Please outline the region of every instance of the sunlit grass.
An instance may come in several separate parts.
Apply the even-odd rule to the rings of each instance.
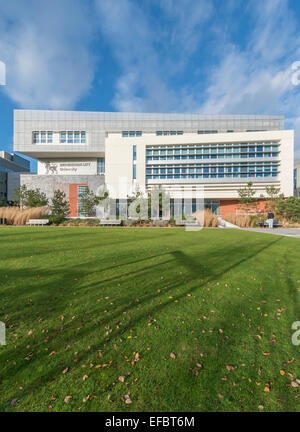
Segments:
[[[0,347],[0,411],[218,411],[299,410],[299,389],[290,384],[300,378],[299,361],[300,346],[294,346],[291,341],[293,322],[300,318],[299,302],[300,288],[300,240],[244,231],[207,229],[197,232],[187,232],[182,229],[64,228],[8,228],[0,228],[0,299],[0,318],[7,326],[7,345]]]

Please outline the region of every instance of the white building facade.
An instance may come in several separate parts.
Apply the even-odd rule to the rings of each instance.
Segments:
[[[14,114],[14,150],[38,159],[38,173],[20,176],[20,183],[31,187],[39,187],[50,199],[56,189],[64,190],[70,202],[70,216],[81,216],[80,199],[87,187],[96,192],[104,183],[110,192],[110,197],[123,201],[138,188],[145,192],[159,185],[169,193],[172,202],[178,205],[183,197],[193,201],[198,192],[203,195],[205,206],[222,215],[236,210],[238,201],[238,189],[246,186],[251,181],[258,197],[265,194],[266,185],[274,185],[286,196],[293,195],[294,135],[293,130],[285,130],[282,116],[238,116],[226,115],[210,116],[195,114],[100,113],[95,112],[16,110]]]

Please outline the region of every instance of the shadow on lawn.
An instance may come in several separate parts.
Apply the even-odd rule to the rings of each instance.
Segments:
[[[78,358],[80,362],[86,359],[93,351],[101,348],[104,343],[111,343],[136,325],[147,316],[158,312],[171,304],[171,299],[163,300],[162,296],[180,287],[185,283],[193,283],[194,287],[189,287],[180,294],[176,295],[176,299],[181,299],[196,289],[200,288],[208,282],[212,282],[281,240],[278,238],[260,246],[248,251],[243,246],[237,247],[224,247],[223,250],[215,249],[207,257],[207,252],[195,260],[192,256],[188,256],[181,250],[176,250],[129,262],[101,270],[99,273],[135,263],[140,263],[166,256],[172,256],[169,260],[125,273],[121,275],[126,277],[126,285],[129,285],[135,281],[137,274],[144,274],[144,278],[149,281],[149,290],[152,276],[151,272],[154,267],[174,264],[173,269],[181,265],[189,271],[183,282],[174,273],[169,287],[162,289],[161,293],[156,292],[148,295],[148,291],[144,296],[139,294],[139,305],[144,307],[150,304],[148,308],[140,313],[133,310],[137,305],[133,299],[132,293],[122,293],[117,309],[100,321],[102,326],[125,319],[123,313],[132,311],[136,316],[120,329],[116,329],[109,335],[109,339],[104,337],[91,346],[90,350],[79,353]],[[34,299],[34,303],[40,306],[59,301],[54,311],[48,309],[43,315],[44,321],[64,313],[70,302],[70,298],[66,292],[67,287],[63,290],[56,288],[56,293],[49,298],[49,292],[53,287],[53,282],[44,285],[39,297]],[[33,380],[22,392],[22,398],[30,394],[54,379],[61,373],[61,369],[66,363],[57,364],[55,361],[55,366],[50,368],[37,379]],[[75,289],[72,285],[72,290],[80,289],[81,293],[76,298],[77,302],[81,297],[83,305],[87,294],[91,290],[103,288],[107,283],[116,282],[120,280],[120,275],[100,280],[96,286],[94,283],[81,286],[80,281]],[[49,346],[58,353],[68,344],[73,344],[69,339],[69,333],[65,337],[58,328],[49,329],[49,336],[53,336],[49,342]],[[89,271],[77,265],[71,273],[66,274],[64,268],[58,271],[60,286],[66,286],[72,282],[75,276],[79,279],[89,275]],[[18,345],[17,350],[8,348],[5,356],[12,356],[18,359],[23,359],[28,351],[28,337]],[[85,341],[99,323],[99,319],[93,318],[93,320],[85,323],[88,327],[73,336]],[[33,357],[29,364],[25,361],[14,367],[8,367],[9,374],[15,374],[29,366],[34,367],[35,357]],[[93,308],[84,311],[81,317],[82,323],[87,316],[103,313],[104,306],[98,305]],[[39,362],[48,359],[48,353],[41,352],[35,361]],[[38,342],[34,347],[34,352],[45,347],[44,342]],[[28,269],[27,275],[22,270],[19,277],[30,277],[32,269]],[[63,326],[65,330],[78,324],[71,322]],[[31,310],[22,319],[32,319],[33,311]],[[161,304],[150,305],[152,301],[161,298]],[[233,264],[228,266],[228,259],[229,255]],[[13,276],[17,278],[19,272],[15,271]],[[5,378],[0,372],[0,382]],[[206,279],[200,283],[195,279]],[[89,265],[97,265],[97,260]],[[232,313],[232,309],[228,313],[229,318]],[[11,402],[11,395],[6,403]],[[41,313],[36,312],[37,319]],[[32,291],[32,286],[28,291]]]

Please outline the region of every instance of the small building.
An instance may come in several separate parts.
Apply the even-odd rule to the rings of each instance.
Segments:
[[[16,173],[16,177],[19,177],[20,173],[30,173],[30,162],[24,158],[20,156],[13,153],[9,153],[4,151],[0,151],[0,201],[5,204],[9,199],[8,194],[9,196],[9,173]],[[19,181],[17,181],[16,186],[17,188],[19,185]]]

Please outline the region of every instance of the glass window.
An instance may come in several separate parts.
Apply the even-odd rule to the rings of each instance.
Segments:
[[[61,132],[60,135],[60,141],[61,143],[65,143],[66,141],[66,132]]]
[[[105,173],[105,159],[103,158],[98,158],[97,161],[97,174],[100,175],[104,175]]]
[[[48,143],[52,143],[53,139],[53,133],[52,132],[48,132],[47,135],[47,141]]]
[[[133,145],[133,160],[136,161],[136,154],[137,156],[136,149],[136,145]]]
[[[136,166],[134,163],[133,168],[133,179],[136,179]]]
[[[41,132],[41,143],[46,143],[46,132]]]
[[[39,132],[33,132],[33,141],[34,143],[38,143],[40,141],[39,136]]]
[[[122,134],[123,137],[128,137],[128,131],[123,131]]]

